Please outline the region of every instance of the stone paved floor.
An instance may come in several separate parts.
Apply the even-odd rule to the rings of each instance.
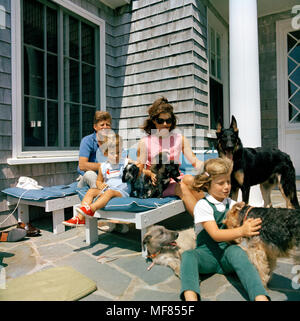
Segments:
[[[146,262],[140,253],[140,241],[138,231],[133,229],[126,235],[115,233],[104,233],[99,231],[99,242],[88,247],[85,243],[85,233],[84,228],[67,228],[66,232],[58,235],[52,234],[51,216],[33,222],[33,225],[42,230],[42,236],[29,238],[15,243],[0,242],[0,267],[5,268],[6,278],[9,279],[56,266],[71,266],[97,283],[97,290],[81,300],[98,301],[179,301],[180,281],[168,267],[155,265],[151,270],[147,271],[150,262]],[[201,284],[201,296],[203,301],[248,301],[247,295],[236,277],[216,274],[205,279]],[[292,279],[296,276],[291,269],[298,269],[290,258],[278,259],[278,264],[269,284],[269,293],[272,301],[300,301],[300,289],[293,288]],[[164,222],[165,227],[176,229],[185,224],[189,225],[192,221],[186,212]],[[272,195],[273,203],[280,206],[283,200],[276,190]],[[115,260],[101,264],[96,260],[103,255]]]

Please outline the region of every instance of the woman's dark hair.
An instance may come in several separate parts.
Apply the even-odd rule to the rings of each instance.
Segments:
[[[174,116],[173,107],[168,101],[166,97],[162,97],[155,100],[148,110],[149,117],[145,120],[144,125],[140,128],[144,130],[145,130],[146,133],[150,135],[151,134],[151,130],[156,129],[155,124],[152,122],[162,113],[168,113],[171,115],[172,123],[171,128],[170,126],[170,131],[174,129],[176,126],[177,120],[175,114]]]

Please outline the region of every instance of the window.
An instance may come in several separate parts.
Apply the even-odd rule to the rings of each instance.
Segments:
[[[224,116],[223,109],[224,111],[223,100],[223,89],[222,76],[221,53],[221,37],[219,33],[213,28],[209,26],[209,64],[210,76],[209,80],[210,86],[210,129],[216,129],[216,125],[218,120],[224,120]]]
[[[221,38],[219,34],[211,27],[209,28],[210,34],[210,45],[209,49],[210,55],[209,54],[210,71],[211,75],[215,77],[219,80],[221,80]]]
[[[288,120],[291,124],[295,124],[300,123],[300,30],[296,31],[292,31],[287,34],[287,54],[288,76]]]
[[[23,0],[22,57],[23,66],[22,83],[23,98],[22,107],[23,122],[22,127],[22,151],[46,150],[71,150],[78,149],[82,137],[92,132],[92,124],[95,110],[100,108],[99,81],[100,65],[99,58],[99,27],[50,1]]]

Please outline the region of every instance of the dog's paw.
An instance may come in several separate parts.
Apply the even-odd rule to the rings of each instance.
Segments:
[[[179,278],[180,278],[180,267],[176,267],[174,270],[175,275]]]

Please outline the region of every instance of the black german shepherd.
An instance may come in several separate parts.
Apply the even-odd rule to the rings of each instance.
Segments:
[[[289,155],[275,148],[264,148],[260,147],[254,148],[244,148],[238,134],[237,122],[233,115],[232,118],[230,128],[224,130],[219,120],[217,126],[217,148],[219,157],[226,157],[233,160],[233,169],[231,177],[232,189],[232,198],[237,201],[238,191],[241,188],[243,201],[248,203],[249,199],[250,186],[259,184],[264,201],[264,206],[268,207],[272,206],[271,201],[271,191],[277,184],[286,202],[287,208],[299,208],[299,204],[297,198],[295,169]]]

